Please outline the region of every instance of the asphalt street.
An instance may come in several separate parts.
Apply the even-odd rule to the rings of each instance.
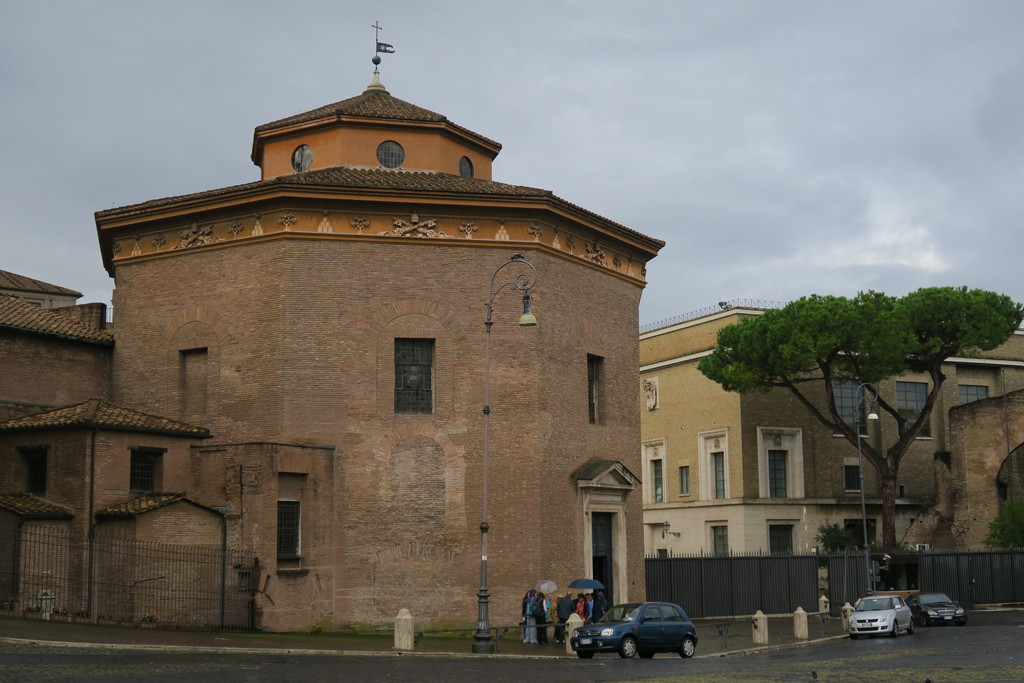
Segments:
[[[825,681],[860,682],[945,681],[958,683],[1024,681],[1024,610],[972,611],[969,626],[919,628],[913,636],[852,640],[834,635],[800,645],[786,644],[766,648],[711,652],[688,660],[663,654],[649,660],[623,660],[613,655],[583,661],[569,656],[514,654],[484,656],[453,652],[419,652],[412,654],[328,650],[247,648],[236,645],[219,648],[173,645],[114,643],[91,644],[24,639],[11,636],[7,628],[0,639],[0,681],[176,681],[229,683],[255,681],[436,681],[440,683],[535,681],[567,682],[584,681]]]

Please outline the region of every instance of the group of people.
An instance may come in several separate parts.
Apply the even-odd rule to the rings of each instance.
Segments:
[[[554,623],[555,643],[564,644],[566,636],[565,624],[573,613],[579,615],[585,625],[599,620],[608,609],[608,603],[602,591],[591,594],[579,593],[575,599],[569,594],[559,593],[553,603],[543,593],[531,588],[525,595],[522,602],[523,630],[523,643],[548,645],[548,623]]]

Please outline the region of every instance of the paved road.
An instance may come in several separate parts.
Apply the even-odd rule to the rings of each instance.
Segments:
[[[227,683],[257,681],[436,681],[440,683],[468,683],[612,681],[820,681],[861,683],[919,681],[970,683],[977,682],[1024,681],[1024,610],[971,613],[971,624],[963,628],[951,626],[920,629],[912,636],[852,640],[841,638],[739,655],[699,657],[688,660],[664,654],[649,660],[622,660],[614,656],[599,656],[592,660],[546,657],[506,656],[485,657],[443,654],[398,655],[391,653],[347,655],[188,650],[169,652],[145,650],[0,642],[0,681],[187,681],[191,683]]]

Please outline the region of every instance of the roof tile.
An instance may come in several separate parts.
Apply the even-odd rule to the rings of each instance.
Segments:
[[[163,507],[187,499],[185,493],[157,493],[153,492],[140,495],[96,511],[96,518],[111,517],[131,517]]]
[[[257,133],[281,127],[328,118],[344,116],[384,119],[446,123],[455,128],[499,148],[500,144],[468,129],[453,123],[445,116],[392,96],[385,90],[368,90],[360,95],[258,126],[254,129]]]
[[[70,519],[74,516],[72,510],[27,493],[8,493],[0,495],[0,508],[21,517],[29,519]]]
[[[14,329],[104,345],[113,345],[114,337],[110,331],[94,328],[60,314],[40,308],[7,294],[0,294],[0,326]]]
[[[82,293],[74,290],[6,271],[0,269],[0,289],[11,289],[21,291],[37,293],[54,294],[65,296],[81,297]]]
[[[77,428],[93,428],[120,431],[128,431],[186,436],[198,438],[209,438],[211,433],[205,428],[125,408],[99,399],[91,399],[80,403],[24,417],[16,418],[0,424],[0,432]]]

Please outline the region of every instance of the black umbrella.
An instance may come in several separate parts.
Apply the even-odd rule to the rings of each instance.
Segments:
[[[602,590],[606,587],[601,582],[594,579],[589,579],[585,578],[583,579],[577,579],[571,582],[567,587],[571,589],[577,588],[578,589],[591,589]]]

